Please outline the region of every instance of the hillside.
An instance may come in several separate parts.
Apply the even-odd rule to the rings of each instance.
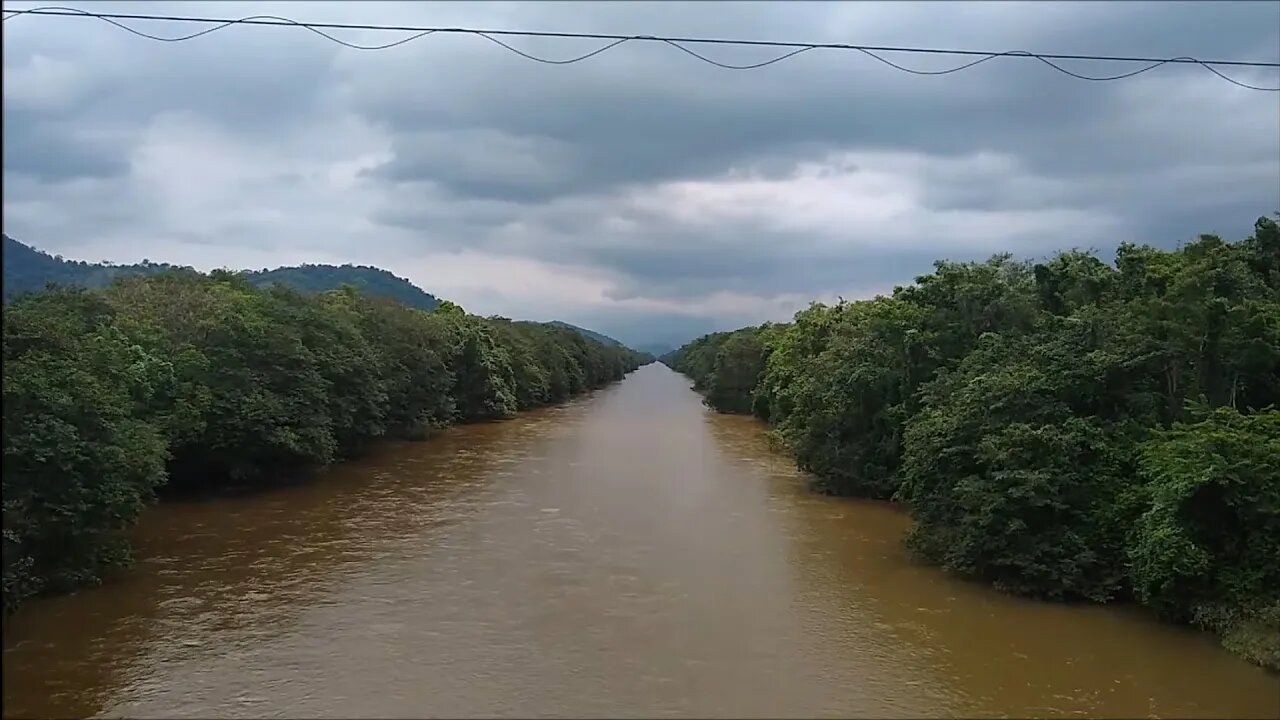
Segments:
[[[43,290],[47,283],[95,288],[104,287],[117,277],[133,275],[153,274],[183,267],[164,263],[146,262],[128,265],[74,261],[51,255],[23,243],[5,234],[3,238],[3,284],[5,301],[18,293]],[[279,283],[309,293],[323,292],[348,284],[368,295],[392,299],[412,308],[431,310],[439,306],[439,299],[389,271],[371,266],[306,264],[267,270],[241,272],[254,286],[263,287]],[[607,346],[626,347],[621,342],[597,332],[560,321],[548,323],[568,329]]]
[[[388,271],[376,267],[345,265],[341,266],[305,264],[301,266],[277,268],[273,270],[245,272],[250,282],[257,286],[262,287],[277,283],[289,286],[304,292],[323,292],[348,284],[369,295],[394,299],[410,307],[431,311],[440,303],[437,297],[422,290],[406,279],[399,277]]]
[[[5,235],[3,239],[3,272],[4,296],[7,300],[16,293],[41,290],[49,283],[97,288],[107,285],[116,277],[131,275],[152,274],[181,267],[162,263],[145,262],[131,265],[118,265],[68,260],[43,252]],[[434,309],[439,303],[438,299],[409,282],[385,270],[369,266],[304,265],[259,271],[243,271],[246,278],[256,286],[263,287],[278,283],[290,286],[304,292],[321,292],[349,284],[369,295],[394,299],[408,306],[428,310]]]
[[[90,287],[103,287],[116,277],[122,275],[153,274],[178,267],[166,264],[144,263],[133,265],[116,265],[67,260],[59,256],[53,256],[18,241],[7,235],[3,235],[3,288],[5,300],[20,292],[40,291],[49,283]]]
[[[607,346],[612,346],[625,347],[622,343],[610,337],[594,331],[576,326],[562,321],[551,321],[548,324],[557,326],[572,330],[581,334],[589,339],[599,342]]]

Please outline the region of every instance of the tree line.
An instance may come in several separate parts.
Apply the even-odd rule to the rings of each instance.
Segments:
[[[1165,617],[1214,630],[1229,648],[1266,667],[1280,668],[1280,230],[1264,216],[1250,238],[1232,244],[1209,234],[1174,251],[1121,244],[1111,265],[1085,252],[1064,252],[1043,263],[1018,262],[1006,254],[976,263],[936,262],[931,273],[872,300],[811,305],[788,322],[706,335],[661,359],[690,378],[713,409],[761,416],[821,492],[902,502],[915,519],[906,541],[914,554],[945,569],[1018,594],[1065,600],[1137,600]]]
[[[4,310],[3,602],[7,613],[32,594],[68,590],[100,581],[106,572],[129,561],[127,531],[160,488],[194,493],[286,482],[341,459],[356,455],[380,438],[419,438],[446,424],[502,419],[522,410],[555,403],[619,379],[651,358],[619,346],[606,346],[562,326],[471,315],[449,301],[428,312],[346,288],[310,295],[282,286],[256,287],[240,273],[169,270],[158,274],[121,278],[105,289],[54,288],[17,297]]]

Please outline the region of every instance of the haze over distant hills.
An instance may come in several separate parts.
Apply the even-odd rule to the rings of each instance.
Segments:
[[[661,343],[649,343],[632,348],[641,352],[647,353],[655,357],[660,357],[674,351],[677,346]]]
[[[117,277],[158,273],[184,267],[147,261],[135,264],[121,265],[70,260],[49,254],[3,234],[3,290],[6,301],[18,293],[43,290],[48,283],[95,288],[106,286]],[[370,266],[306,264],[298,266],[242,271],[250,283],[260,287],[278,283],[306,292],[322,292],[350,284],[366,294],[393,299],[411,307],[428,310],[438,307],[440,299],[424,291],[409,281],[383,269]],[[574,330],[589,338],[608,345],[623,345],[619,341],[597,332],[560,321],[550,323]]]

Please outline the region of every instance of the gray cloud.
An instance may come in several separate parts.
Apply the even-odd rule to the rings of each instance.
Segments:
[[[149,43],[87,19],[21,18],[6,24],[4,154],[6,233],[57,252],[228,266],[345,261],[378,263],[476,311],[564,319],[638,342],[670,342],[734,324],[784,318],[810,298],[879,293],[928,269],[933,258],[974,259],[1005,249],[1032,258],[1073,246],[1108,251],[1125,239],[1171,246],[1206,231],[1242,237],[1257,215],[1280,209],[1280,107],[1275,95],[1237,89],[1193,66],[1165,67],[1123,82],[1093,83],[1063,77],[1033,60],[1004,59],[941,78],[905,75],[853,52],[815,51],[757,71],[735,72],[706,66],[670,47],[633,42],[571,67],[533,64],[476,37],[437,35],[387,52],[354,52],[288,28],[233,28],[178,46]],[[1267,3],[1129,3],[531,4],[96,3],[96,9],[218,15],[273,13],[314,20],[764,38],[1055,52],[1280,59],[1280,6]],[[510,39],[523,50],[561,59],[599,46],[593,41]],[[776,50],[714,46],[696,49],[725,62],[759,62]],[[954,66],[956,58],[894,55],[891,59],[921,70]],[[1276,86],[1279,73],[1231,69],[1242,80]],[[1066,61],[1074,71],[1102,74],[1132,68]],[[375,33],[346,33],[358,42],[392,39]]]
[[[124,175],[129,169],[127,159],[121,155],[119,144],[109,137],[94,137],[91,128],[78,127],[66,121],[48,121],[28,111],[5,111],[3,125],[5,171],[10,171],[53,182],[81,177],[100,178]]]

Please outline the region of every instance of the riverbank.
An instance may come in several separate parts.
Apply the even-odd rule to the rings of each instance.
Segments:
[[[1113,267],[1084,252],[1064,253],[1037,265],[998,256],[984,263],[936,262],[935,271],[885,297],[802,310],[792,322],[705,336],[662,359],[691,378],[710,406],[724,412],[754,414],[770,423],[776,436],[824,493],[902,501],[915,521],[906,542],[918,558],[1015,594],[1055,600],[1136,600],[1164,618],[1213,630],[1232,651],[1273,670],[1280,670],[1280,400],[1280,235],[1274,220],[1259,218],[1253,236],[1235,244],[1207,235],[1174,251],[1122,244]]]
[[[4,312],[4,605],[7,613],[31,595],[66,591],[98,582],[105,574],[130,562],[126,532],[160,488],[198,494],[230,487],[269,487],[361,453],[381,439],[418,436],[443,425],[507,418],[518,412],[559,402],[622,378],[647,358],[625,348],[605,345],[561,326],[473,316],[447,301],[430,313],[344,289],[310,296],[281,287],[257,288],[237,273],[174,271],[124,279],[101,291],[53,290],[18,298]]]

